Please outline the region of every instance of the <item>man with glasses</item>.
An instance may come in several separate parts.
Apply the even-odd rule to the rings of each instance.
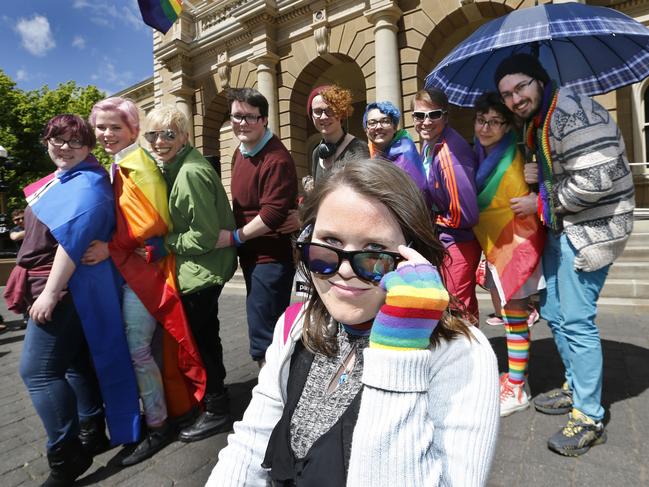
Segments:
[[[265,97],[253,88],[232,89],[228,95],[230,115],[233,131],[240,144],[233,157],[231,192],[237,229],[230,234],[232,244],[237,246],[247,290],[246,306],[250,341],[250,354],[260,367],[264,364],[266,350],[272,340],[273,330],[277,320],[289,304],[295,268],[293,262],[292,248],[289,234],[278,231],[297,202],[297,177],[294,161],[282,142],[268,128],[268,103]]]
[[[414,125],[422,144],[421,157],[426,173],[435,221],[439,238],[446,248],[448,253],[441,271],[447,290],[462,303],[470,321],[477,325],[479,320],[478,303],[476,295],[476,271],[481,257],[481,248],[473,233],[472,228],[478,221],[477,193],[475,183],[476,160],[474,152],[464,138],[448,124],[448,97],[440,90],[432,88],[416,93],[411,103]]]
[[[502,61],[496,70],[495,83],[505,105],[526,123],[525,140],[529,155],[535,157],[536,163],[526,164],[525,171],[527,183],[539,183],[538,208],[539,217],[548,229],[543,256],[543,272],[548,286],[541,296],[541,314],[548,322],[564,365],[566,382],[563,387],[539,395],[534,401],[536,409],[547,414],[570,414],[567,425],[548,440],[548,447],[561,455],[576,456],[585,453],[589,448],[606,440],[603,422],[605,412],[601,403],[603,367],[601,341],[594,319],[597,313],[596,303],[612,263],[623,251],[633,226],[634,188],[623,141],[619,129],[608,111],[589,97],[558,87],[535,57],[527,54],[517,54]]]

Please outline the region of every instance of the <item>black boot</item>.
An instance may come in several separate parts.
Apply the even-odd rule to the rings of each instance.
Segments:
[[[229,412],[229,408],[227,392],[219,394],[206,394],[204,399],[205,409],[199,416],[194,424],[182,430],[179,435],[179,439],[184,442],[191,442],[201,440],[213,435],[230,430],[232,422]]]
[[[80,440],[83,448],[92,456],[96,455],[108,450],[110,447],[110,442],[106,435],[106,428],[105,417],[103,413],[102,413],[81,421],[80,426],[79,440]]]
[[[149,427],[144,439],[139,443],[133,452],[121,460],[121,466],[130,466],[138,463],[152,456],[169,444],[174,441],[174,437],[173,430],[167,422],[156,428]]]
[[[47,453],[48,461],[50,469],[50,474],[48,478],[42,485],[42,487],[65,487],[72,486],[75,480],[89,468],[93,464],[92,456],[83,449],[79,440],[75,438],[59,445]]]

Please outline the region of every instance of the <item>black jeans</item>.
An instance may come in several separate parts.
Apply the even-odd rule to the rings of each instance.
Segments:
[[[218,315],[218,302],[223,286],[216,285],[188,294],[181,296],[185,312],[207,374],[206,394],[220,394],[225,391],[224,384],[226,373],[223,361],[223,350],[219,334],[220,326]]]

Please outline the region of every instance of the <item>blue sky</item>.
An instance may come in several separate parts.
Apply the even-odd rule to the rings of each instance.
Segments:
[[[152,42],[152,30],[142,22],[136,0],[19,0],[4,2],[0,22],[0,68],[17,83],[18,88],[26,90],[36,89],[46,84],[53,89],[60,83],[72,80],[82,86],[93,84],[110,95],[153,75]]]

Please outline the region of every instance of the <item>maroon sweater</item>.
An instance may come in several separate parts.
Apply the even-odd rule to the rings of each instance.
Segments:
[[[297,194],[297,176],[294,162],[289,152],[277,137],[273,136],[259,153],[249,158],[244,157],[238,149],[233,156],[233,169],[231,187],[233,207],[237,228],[241,228],[259,214],[266,226],[274,230],[284,222],[290,209],[296,208]],[[239,254],[242,264],[278,262],[289,262],[293,261],[290,235],[271,232],[245,242],[239,249]]]

